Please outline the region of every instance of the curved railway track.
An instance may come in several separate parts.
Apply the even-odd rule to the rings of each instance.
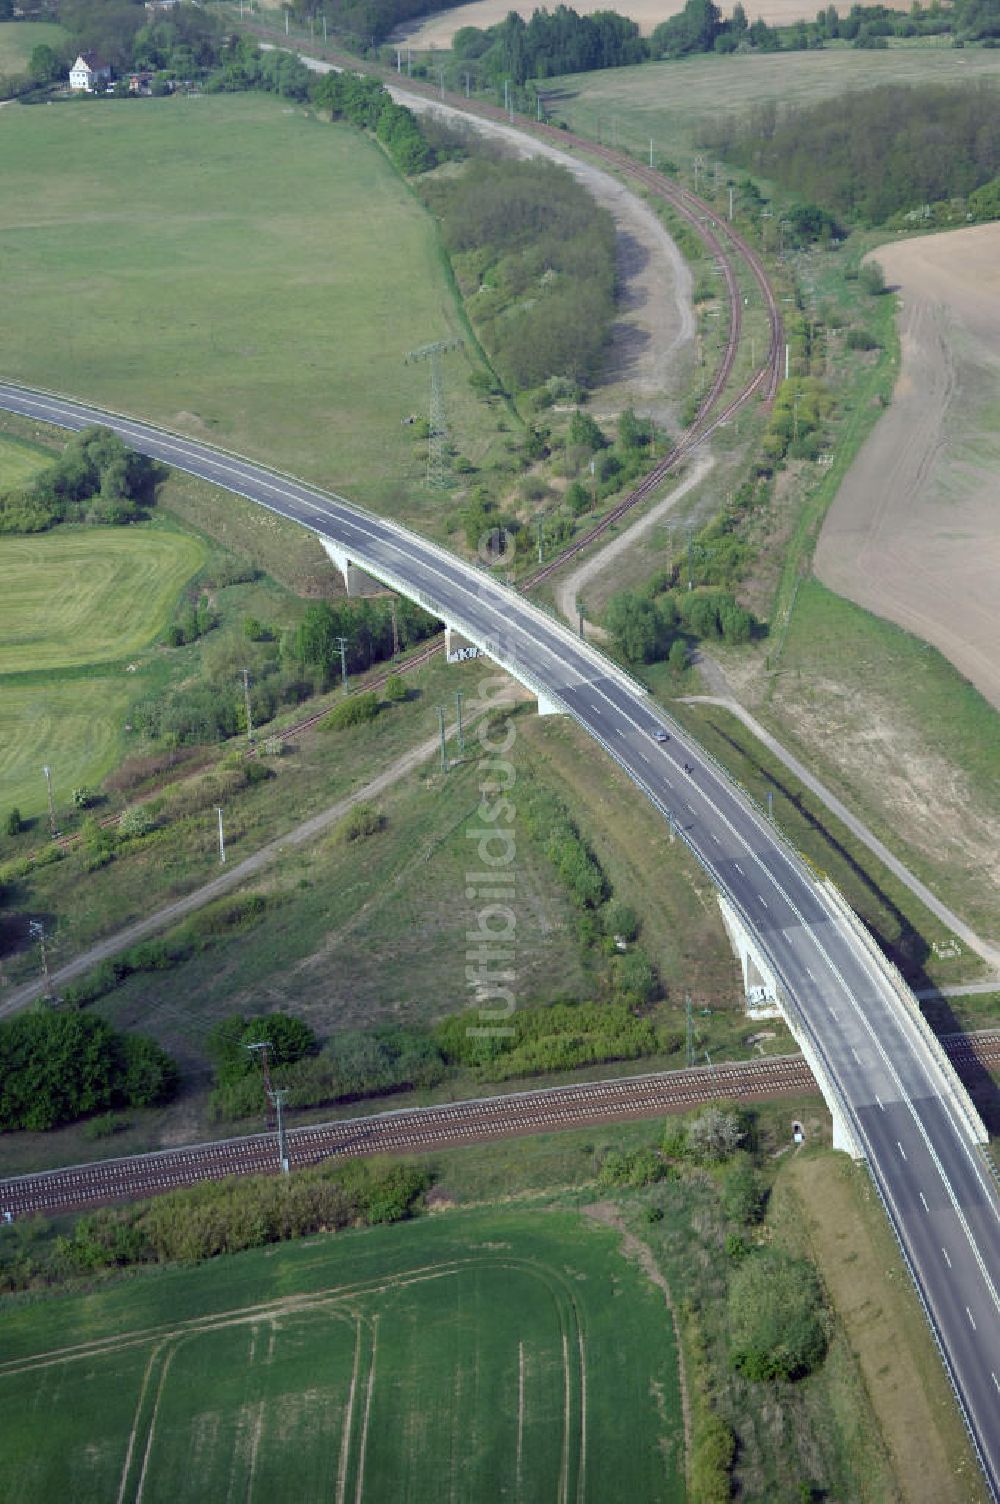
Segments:
[[[301,1168],[334,1158],[424,1152],[470,1143],[679,1112],[716,1099],[745,1101],[819,1091],[803,1056],[782,1056],[561,1086],[320,1123],[289,1130],[286,1141],[292,1167]],[[266,1133],[0,1180],[0,1212],[17,1217],[36,1212],[57,1213],[149,1196],[225,1176],[277,1172],[275,1135]],[[961,1075],[1000,1066],[1000,1029],[972,1035],[951,1035],[943,1043]]]

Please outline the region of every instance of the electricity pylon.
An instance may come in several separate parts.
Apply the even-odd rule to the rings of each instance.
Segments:
[[[441,355],[462,347],[464,343],[459,337],[428,344],[408,353],[404,360],[407,364],[427,359],[430,365],[430,409],[429,414],[427,483],[431,488],[446,489],[448,481],[447,432],[444,402],[443,383],[440,360]]]

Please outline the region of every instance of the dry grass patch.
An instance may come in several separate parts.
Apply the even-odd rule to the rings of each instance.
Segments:
[[[774,1188],[774,1216],[783,1230],[801,1240],[820,1269],[828,1293],[860,1371],[868,1399],[889,1450],[902,1498],[908,1504],[984,1504],[987,1496],[937,1350],[878,1198],[865,1172],[844,1157],[824,1154],[798,1157],[784,1168]]]

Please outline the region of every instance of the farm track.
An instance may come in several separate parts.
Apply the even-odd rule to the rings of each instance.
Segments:
[[[290,1166],[301,1169],[331,1158],[416,1153],[534,1133],[541,1133],[683,1111],[714,1100],[745,1101],[819,1091],[804,1058],[796,1054],[527,1091],[304,1126],[286,1133]],[[256,1134],[206,1144],[8,1178],[0,1182],[0,1210],[16,1217],[36,1212],[55,1214],[153,1195],[225,1176],[276,1172],[276,1144],[274,1134]],[[945,1037],[942,1043],[960,1076],[1000,1067],[1000,1029]]]

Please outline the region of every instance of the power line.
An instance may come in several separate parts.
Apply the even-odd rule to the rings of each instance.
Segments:
[[[342,686],[346,693],[347,674],[346,659],[346,646],[349,639],[344,636],[338,636],[336,640],[338,641],[340,648],[342,675]]]
[[[243,682],[244,692],[245,712],[248,742],[252,744],[254,739],[249,688],[249,669],[245,667],[241,670]]]
[[[446,489],[448,484],[448,438],[440,357],[444,354],[463,347],[464,343],[459,337],[430,343],[408,353],[404,361],[408,364],[428,360],[430,367],[430,405],[428,431],[428,459],[427,482],[430,487],[437,489]]]

